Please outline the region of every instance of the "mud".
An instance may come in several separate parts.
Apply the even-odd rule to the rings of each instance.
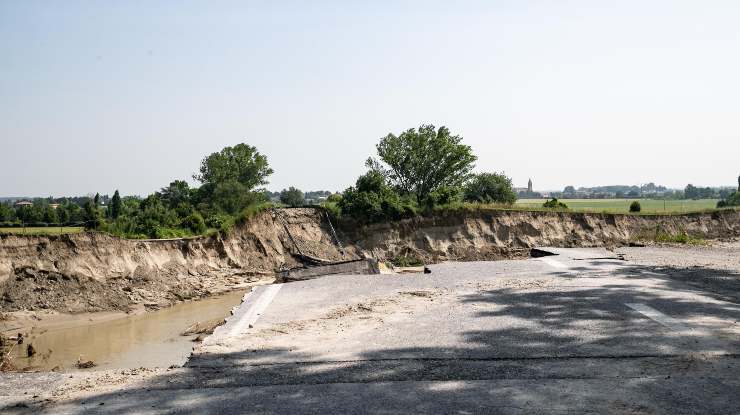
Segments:
[[[23,347],[15,347],[10,360],[17,370],[74,370],[80,362],[92,362],[96,370],[147,367],[166,367],[183,364],[191,352],[195,335],[209,332],[230,313],[231,309],[239,304],[245,291],[241,290],[199,301],[186,302],[154,312],[85,314],[69,315],[53,315],[41,320],[30,318],[0,322],[0,330],[12,326],[24,334],[24,346],[31,343],[38,353],[28,358]]]

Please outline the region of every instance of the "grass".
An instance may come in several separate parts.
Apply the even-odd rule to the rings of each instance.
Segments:
[[[679,200],[633,199],[560,199],[558,200],[568,205],[569,209],[576,211],[603,212],[616,213],[628,213],[630,204],[635,200],[639,201],[642,209],[640,213],[645,214],[668,213],[680,213],[695,212],[714,209],[719,199]],[[545,201],[544,199],[521,199],[516,202],[515,207],[528,208],[540,208]]]
[[[693,245],[702,245],[706,244],[706,240],[689,235],[686,231],[682,229],[675,233],[664,229],[661,225],[657,225],[654,229],[643,229],[632,239],[636,241],[648,241],[660,243],[686,244]]]
[[[0,234],[15,234],[38,235],[50,235],[69,234],[83,232],[85,227],[28,227],[24,228],[20,227],[13,227],[9,228],[0,228]]]

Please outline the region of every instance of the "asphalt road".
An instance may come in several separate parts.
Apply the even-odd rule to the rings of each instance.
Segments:
[[[740,351],[740,304],[727,299],[737,298],[737,293],[717,292],[717,286],[672,278],[667,270],[620,259],[615,253],[600,249],[549,249],[554,255],[529,260],[438,264],[431,267],[433,273],[361,276],[330,276],[314,280],[255,288],[235,314],[198,348],[186,367],[175,369],[137,385],[123,385],[117,390],[39,407],[18,408],[57,414],[96,413],[554,413],[740,413],[740,373],[737,356]],[[739,279],[737,271],[723,269],[723,277]]]

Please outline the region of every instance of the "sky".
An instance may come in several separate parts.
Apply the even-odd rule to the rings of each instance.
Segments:
[[[54,196],[114,193],[147,195],[176,179],[192,180],[203,156],[241,142],[256,146],[274,168],[268,188],[275,191],[292,185],[305,190],[341,190],[353,184],[381,137],[425,124],[444,125],[470,145],[478,156],[476,171],[503,171],[520,187],[531,177],[535,190],[556,190],[567,186],[656,183],[671,187],[737,185],[740,159],[740,1],[372,1],[100,1],[0,1],[0,196]]]

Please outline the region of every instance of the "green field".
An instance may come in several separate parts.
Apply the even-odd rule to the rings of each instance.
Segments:
[[[642,209],[641,213],[671,213],[692,212],[715,208],[718,200],[714,199],[684,200],[664,200],[642,199],[558,199],[567,204],[571,210],[582,211],[599,211],[617,213],[625,213],[629,211],[629,205],[635,200],[640,202]],[[521,199],[516,202],[516,206],[528,208],[535,207],[541,207],[546,199]]]
[[[24,228],[20,227],[4,228],[0,227],[0,234],[17,234],[40,235],[52,235],[63,234],[78,233],[84,231],[84,227],[28,227]]]

